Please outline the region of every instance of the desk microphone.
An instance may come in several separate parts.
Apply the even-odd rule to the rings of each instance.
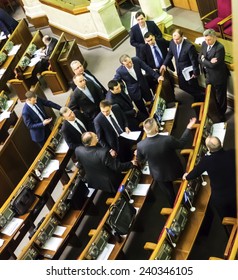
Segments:
[[[202,186],[206,186],[207,184],[208,183],[204,180],[202,174],[201,176],[202,182]]]
[[[165,228],[170,242],[174,248],[176,247],[176,243],[174,243],[171,237],[172,232],[169,228]]]
[[[196,207],[193,206],[190,200],[189,196],[185,190],[184,195],[185,199],[185,203],[187,200],[190,206],[190,211],[193,212],[196,210]]]

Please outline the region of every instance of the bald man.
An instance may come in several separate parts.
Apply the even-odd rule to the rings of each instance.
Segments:
[[[211,204],[216,210],[221,219],[224,217],[236,217],[236,183],[235,160],[235,150],[230,150],[224,151],[219,138],[212,136],[207,137],[205,142],[206,146],[210,153],[210,155],[203,157],[200,161],[189,174],[185,173],[183,178],[187,180],[191,180],[196,178],[201,175],[206,170],[210,179],[211,189],[211,199],[210,197]]]

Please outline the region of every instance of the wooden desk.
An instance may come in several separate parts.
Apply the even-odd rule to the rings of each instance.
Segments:
[[[9,135],[8,131],[10,127],[15,125],[18,119],[18,118],[14,110],[15,107],[18,101],[18,99],[19,98],[15,97],[11,99],[9,99],[13,101],[12,105],[9,107],[7,111],[10,112],[10,118],[2,119],[4,120],[0,121],[0,143],[2,143],[6,140]]]

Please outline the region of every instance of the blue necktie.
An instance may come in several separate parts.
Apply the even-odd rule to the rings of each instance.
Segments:
[[[158,67],[162,65],[163,59],[160,54],[159,51],[158,51],[156,46],[154,45],[153,47],[154,51],[157,61],[158,66],[157,64],[156,67]]]
[[[179,57],[181,49],[181,44],[178,44],[177,47],[177,56]]]

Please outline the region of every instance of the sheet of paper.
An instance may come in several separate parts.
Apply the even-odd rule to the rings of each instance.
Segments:
[[[1,239],[0,240],[0,246],[1,248],[5,240]]]
[[[56,153],[67,153],[67,152],[69,148],[65,140],[63,139],[57,148]]]
[[[222,144],[223,144],[226,132],[226,123],[222,122],[218,123],[216,123],[212,125],[212,136],[215,136],[219,138]]]
[[[6,226],[6,227],[1,230],[1,233],[6,234],[4,235],[12,236],[12,235],[20,226],[23,222],[25,220],[17,218],[13,217],[13,218]]]
[[[132,195],[139,196],[146,196],[147,193],[150,187],[150,184],[138,184],[137,186],[132,193]]]
[[[5,36],[4,32],[1,32],[0,36],[0,40],[2,40],[6,39],[6,34]]]
[[[53,251],[57,251],[57,250],[61,244],[63,240],[63,238],[55,237],[52,237],[46,241],[46,243],[41,247],[44,249]]]
[[[114,244],[107,243],[106,247],[104,249],[98,257],[97,260],[107,260],[110,255],[112,251],[115,246]]]
[[[16,54],[20,48],[21,46],[21,44],[17,45],[13,46],[13,47],[9,53],[8,52],[8,56],[12,56]]]
[[[34,57],[32,58],[30,63],[29,66],[33,66],[37,64],[41,59],[41,58],[37,56],[38,57]]]
[[[54,159],[52,161],[51,159],[49,163],[43,171],[41,176],[44,178],[48,178],[52,172],[53,172],[59,169],[59,161]]]
[[[139,137],[141,133],[141,131],[132,131],[129,133],[124,132],[121,134],[119,135],[127,139],[133,140],[137,140]]]
[[[11,112],[3,111],[4,112],[0,114],[0,122],[5,119],[10,117]]]
[[[8,100],[7,102],[7,106],[6,110],[8,110],[12,105],[14,101],[12,100]]]
[[[57,226],[54,232],[54,235],[61,236],[63,235],[66,229],[66,227],[61,226]]]
[[[160,135],[168,136],[169,134],[169,132],[159,132],[159,136]]]
[[[205,42],[205,38],[203,37],[197,37],[195,40],[195,44],[201,45],[203,42],[204,40]]]
[[[6,69],[5,68],[1,68],[0,71],[0,75],[3,75],[5,73]]]
[[[169,108],[165,109],[162,119],[162,121],[164,121],[173,120],[175,117],[176,111],[176,107],[174,108]]]
[[[190,80],[191,78],[191,72],[193,72],[193,67],[191,66],[187,67],[185,67],[182,71],[182,73],[186,81]]]
[[[89,189],[89,193],[88,193],[87,197],[91,197],[95,190],[96,189],[91,188],[87,188]]]

